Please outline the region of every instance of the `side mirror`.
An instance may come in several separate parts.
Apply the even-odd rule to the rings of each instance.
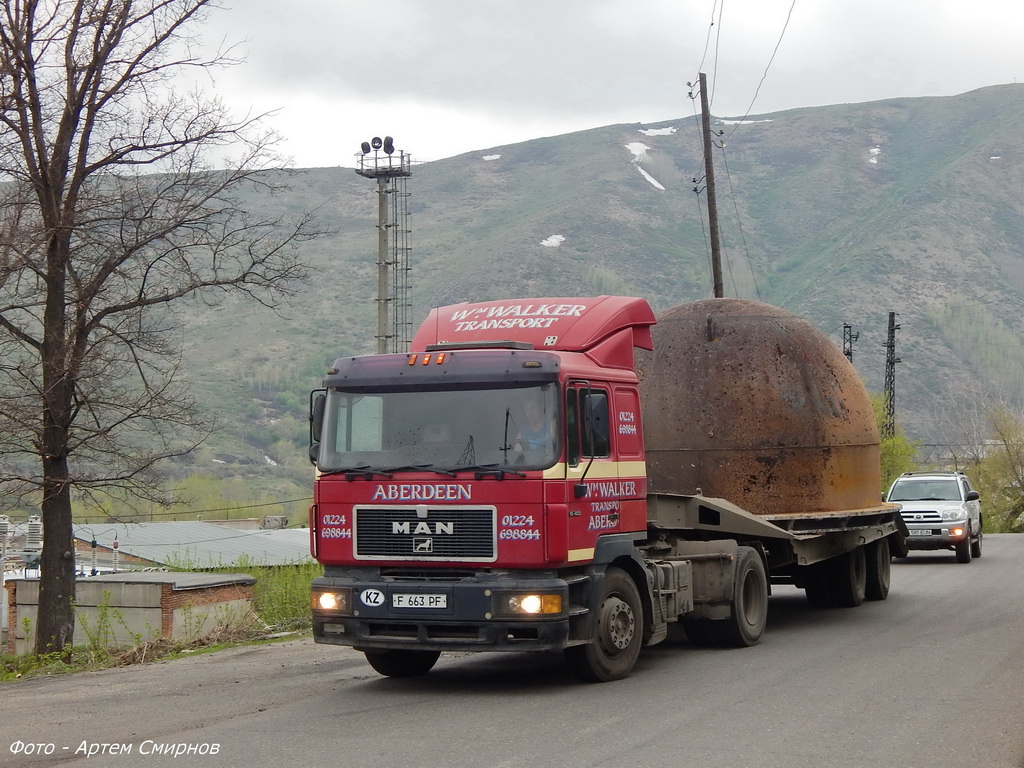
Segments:
[[[965,501],[974,501],[980,499],[980,495],[978,491],[972,490],[967,492]]]
[[[326,396],[323,390],[314,390],[311,394],[310,419],[310,445],[321,442],[322,426],[325,412]]]

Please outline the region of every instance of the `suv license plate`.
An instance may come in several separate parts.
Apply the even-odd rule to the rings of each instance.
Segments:
[[[392,608],[418,608],[441,609],[447,608],[447,594],[410,594],[398,593],[392,595]]]
[[[932,531],[930,529],[926,530],[916,529],[918,530],[910,530],[909,533],[912,536],[923,536],[932,535]]]

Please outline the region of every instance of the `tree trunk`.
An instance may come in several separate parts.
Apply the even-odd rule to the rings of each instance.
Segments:
[[[74,627],[75,564],[70,487],[68,483],[68,467],[66,457],[44,458],[44,491],[42,503],[44,534],[41,561],[41,574],[35,643],[35,651],[39,654],[61,652],[72,644]]]

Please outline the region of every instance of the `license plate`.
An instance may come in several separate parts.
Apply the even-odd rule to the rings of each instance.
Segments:
[[[912,536],[924,536],[933,535],[930,529],[926,530],[922,530],[918,529],[919,530],[909,530],[909,534]]]
[[[392,607],[397,608],[417,608],[440,609],[447,608],[447,594],[407,594],[399,593],[392,595]]]

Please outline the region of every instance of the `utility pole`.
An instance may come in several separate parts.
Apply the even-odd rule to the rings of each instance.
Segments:
[[[895,355],[896,341],[896,332],[901,327],[895,323],[896,312],[889,312],[887,341],[885,345],[887,351],[884,388],[885,410],[885,418],[881,430],[883,438],[891,438],[895,436],[895,365],[902,361]]]
[[[712,152],[711,122],[707,89],[707,82],[705,73],[699,73],[699,84],[701,101],[702,127],[708,212],[710,236],[714,298],[721,298],[724,294],[720,252],[719,231]]]
[[[853,343],[859,339],[859,332],[855,333],[852,330],[852,325],[844,323],[843,328],[843,353],[852,364],[853,358]]]

